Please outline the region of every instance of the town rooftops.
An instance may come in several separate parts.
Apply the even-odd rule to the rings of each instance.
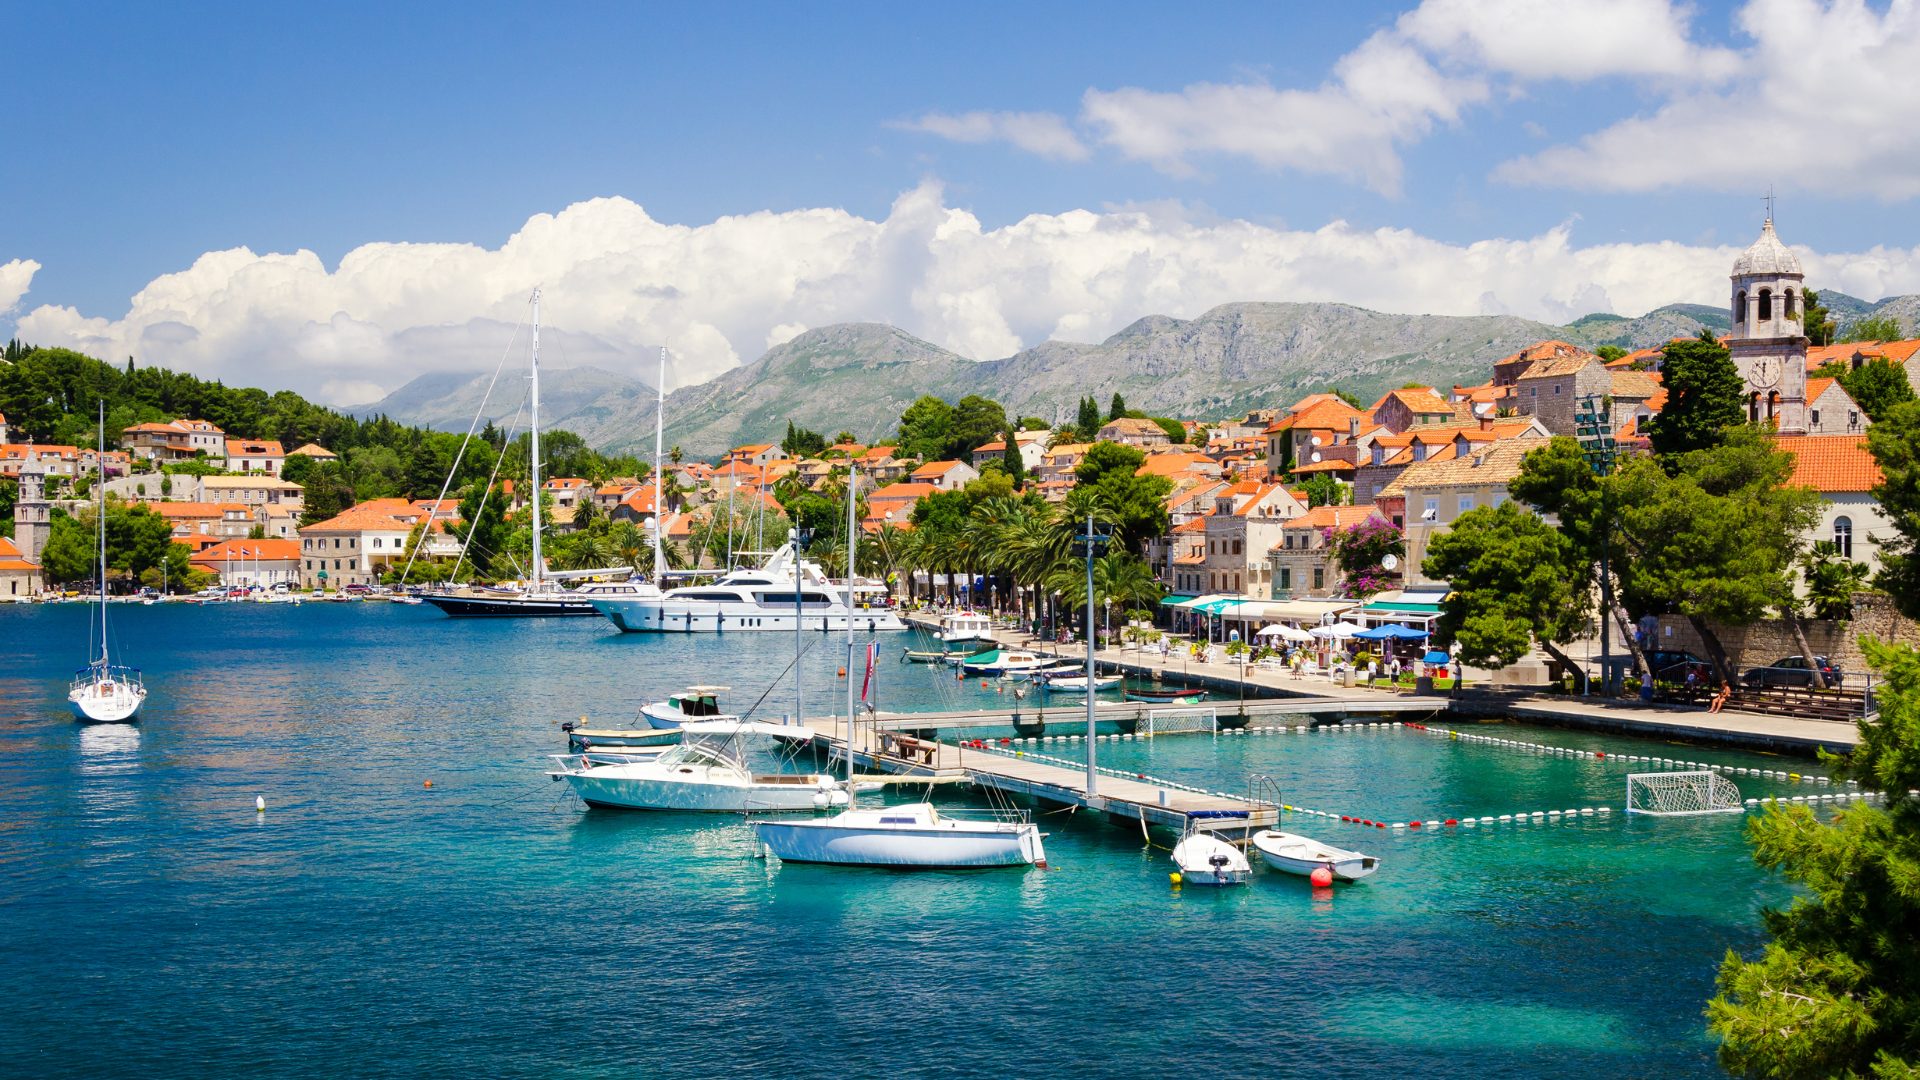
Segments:
[[[1527,452],[1548,445],[1550,438],[1529,437],[1502,439],[1484,448],[1477,447],[1467,456],[1449,456],[1416,463],[1409,466],[1382,491],[1380,498],[1403,497],[1409,488],[1417,488],[1474,485],[1506,485],[1519,474],[1521,462]]]
[[[1329,430],[1345,432],[1350,428],[1352,419],[1363,415],[1360,411],[1339,398],[1322,395],[1322,399],[1303,409],[1280,419],[1266,429],[1267,433],[1274,433],[1285,430]]]
[[[1663,381],[1657,373],[1616,370],[1610,373],[1611,393],[1617,397],[1650,398],[1661,390]]]
[[[927,463],[916,468],[911,475],[916,478],[927,476],[940,476],[964,464],[957,460],[947,460]]]
[[[290,455],[301,455],[324,461],[338,460],[339,455],[315,443],[310,442],[290,452]]]
[[[193,561],[200,564],[219,563],[229,558],[237,563],[244,559],[279,560],[296,559],[300,557],[299,541],[295,539],[252,539],[234,538],[210,545],[194,554]]]
[[[1373,409],[1377,411],[1389,400],[1397,400],[1411,412],[1418,414],[1431,413],[1443,413],[1450,414],[1454,411],[1452,404],[1441,399],[1432,388],[1424,387],[1390,390]]]
[[[1849,492],[1863,493],[1885,481],[1884,476],[1859,435],[1780,436],[1775,441],[1778,448],[1795,454],[1795,471],[1789,483],[1796,486],[1808,486],[1824,493]]]
[[[262,456],[275,457],[284,455],[281,445],[278,441],[264,440],[248,440],[226,439],[226,450],[229,457]]]
[[[1112,429],[1124,434],[1141,434],[1165,436],[1166,432],[1153,420],[1126,417],[1109,421],[1101,426],[1102,431]]]
[[[1286,522],[1286,529],[1302,528],[1321,529],[1331,528],[1340,529],[1349,528],[1377,515],[1375,507],[1371,505],[1353,506],[1343,506],[1323,505],[1312,509],[1306,514]]]
[[[388,530],[409,530],[425,516],[425,511],[403,499],[375,499],[357,505],[328,520],[300,528],[302,533],[315,532],[356,531],[383,529]]]

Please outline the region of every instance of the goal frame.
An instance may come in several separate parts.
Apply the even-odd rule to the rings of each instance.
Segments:
[[[1694,816],[1730,813],[1743,813],[1745,809],[1738,787],[1730,780],[1714,769],[1644,773],[1631,773],[1626,776],[1625,813],[1652,816]],[[1698,809],[1664,810],[1643,808],[1635,805],[1635,781],[1705,779],[1710,801],[1716,796],[1724,800],[1730,800],[1731,805],[1711,806]],[[1644,787],[1666,786],[1648,784]]]
[[[1148,710],[1146,721],[1146,737],[1153,738],[1157,734],[1201,733],[1217,735],[1219,730],[1217,707],[1203,706],[1171,709]],[[1180,716],[1205,716],[1208,722],[1207,727],[1199,728],[1182,727],[1169,730],[1158,730],[1156,721],[1161,718],[1170,718]]]

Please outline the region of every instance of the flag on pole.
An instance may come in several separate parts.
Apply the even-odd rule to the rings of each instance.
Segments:
[[[867,701],[874,674],[878,648],[877,641],[869,643],[867,647],[866,668],[861,694],[861,699],[863,703]]]

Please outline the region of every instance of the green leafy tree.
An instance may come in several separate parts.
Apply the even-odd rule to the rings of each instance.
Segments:
[[[1560,648],[1585,629],[1593,591],[1590,559],[1579,545],[1513,500],[1494,507],[1480,507],[1458,517],[1449,531],[1433,536],[1422,564],[1423,574],[1451,585],[1433,643],[1442,648],[1458,640],[1464,662],[1487,668],[1507,667],[1525,656],[1535,640],[1569,672],[1578,668]]]
[[[851,431],[843,429],[834,435],[832,441],[832,445],[858,444],[858,439]]]
[[[500,558],[500,572],[506,569],[505,554],[510,532],[505,516],[509,498],[503,485],[496,485],[491,490],[476,484],[461,501],[458,521],[443,521],[442,527],[446,533],[459,537],[466,548],[466,561],[482,574],[495,574],[495,559]]]
[[[1711,340],[1691,340],[1669,344],[1665,350],[1664,383],[1669,395],[1665,409],[1648,423],[1648,434],[1654,453],[1668,458],[1718,445],[1725,428],[1742,423],[1747,417],[1741,401],[1745,385],[1726,348]]]
[[[926,461],[941,460],[949,441],[953,420],[953,409],[942,400],[931,395],[925,395],[914,402],[902,415],[899,427],[899,442],[902,453],[896,456],[916,457]]]
[[[1129,412],[1121,394],[1117,390],[1112,396],[1107,417],[1109,422],[1129,417]]]
[[[1627,355],[1629,350],[1613,345],[1601,345],[1594,350],[1594,354],[1598,356],[1604,361],[1610,363]]]
[[[826,448],[827,442],[820,434],[805,428],[797,428],[793,422],[789,419],[786,436],[781,443],[782,448],[791,458],[810,458],[819,456]]]
[[[1883,358],[1876,358],[1838,377],[1840,384],[1873,422],[1878,423],[1900,405],[1915,401],[1916,395],[1907,377],[1905,369]]]
[[[1003,435],[1005,445],[1002,456],[1003,468],[1015,490],[1022,488],[1026,485],[1026,469],[1019,443],[1015,437],[1015,433],[1010,426]]]
[[[1147,455],[1136,447],[1109,442],[1094,443],[1076,467],[1076,487],[1074,493],[1088,499],[1112,517],[1122,550],[1137,554],[1146,540],[1166,534],[1169,522],[1164,500],[1172,485],[1166,477],[1136,475]]]
[[[1185,425],[1179,420],[1163,417],[1152,417],[1151,420],[1165,432],[1172,443],[1178,444],[1187,442],[1188,434]]]
[[[1842,340],[1846,342],[1882,342],[1903,340],[1905,336],[1897,319],[1889,316],[1871,316],[1856,320],[1848,328]]]
[[[1920,902],[1915,869],[1920,866],[1920,801],[1910,793],[1920,788],[1920,653],[1862,637],[1869,664],[1887,674],[1877,690],[1878,721],[1858,720],[1859,744],[1846,759],[1821,753],[1831,776],[1886,793],[1883,805],[1852,801],[1823,821],[1810,808],[1779,802],[1747,820],[1748,839],[1758,866],[1782,872],[1801,892],[1786,909],[1764,908],[1760,917],[1773,940],[1751,961],[1729,950],[1718,972],[1718,995],[1707,1005],[1710,1028],[1721,1040],[1719,1062],[1734,1075],[1794,1080],[1836,1077],[1910,1078],[1920,1074]]]
[[[961,400],[952,412],[947,443],[942,460],[967,460],[972,451],[982,445],[996,440],[1009,426],[1003,407],[992,400],[976,395],[969,395]]]
[[[310,469],[303,484],[304,501],[300,523],[303,527],[317,524],[335,517],[356,503],[355,489],[338,462],[320,462]]]
[[[1089,396],[1081,399],[1078,409],[1076,428],[1082,441],[1090,442],[1097,438],[1098,431],[1104,425],[1097,401],[1093,397]]]
[[[1052,427],[1048,422],[1037,417],[1021,417],[1018,426],[1018,430],[1027,431],[1047,431]]]
[[[1892,534],[1880,537],[1879,568],[1874,585],[1890,594],[1904,615],[1920,620],[1920,403],[1909,403],[1893,408],[1885,419],[1867,429],[1867,446],[1883,475],[1883,481],[1870,491],[1892,523]]]
[[[144,504],[127,504],[110,499],[107,509],[106,530],[106,554],[109,576],[138,580],[145,571],[166,565],[178,576],[184,577],[189,568],[189,549],[172,541],[172,526],[166,518],[150,512]],[[93,578],[99,535],[95,530],[97,510],[89,506],[78,517],[59,512],[54,513],[48,543],[42,554],[42,568],[48,579],[59,583]]]
[[[1330,472],[1313,473],[1300,486],[1308,495],[1310,508],[1331,505],[1335,506],[1346,505],[1351,491],[1351,486],[1338,481]]]
[[[1364,409],[1361,400],[1351,392],[1336,387],[1330,386],[1323,392],[1332,394],[1353,408],[1359,410]]]
[[[1803,291],[1803,332],[1812,346],[1821,347],[1832,344],[1836,333],[1836,324],[1829,316],[1829,310],[1818,303],[1818,294],[1811,289]]]

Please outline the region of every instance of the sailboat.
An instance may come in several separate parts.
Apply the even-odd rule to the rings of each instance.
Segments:
[[[541,496],[539,422],[539,310],[541,291],[535,290],[532,301],[532,339],[530,365],[530,505],[532,513],[532,550],[529,582],[518,588],[469,588],[457,593],[427,595],[422,598],[454,617],[596,616],[599,612],[588,599],[560,584],[569,578],[621,573],[631,568],[623,567],[555,574],[545,570],[543,555],[543,522],[539,509]]]
[[[829,818],[793,821],[757,820],[750,825],[765,848],[785,862],[902,869],[942,869],[1045,865],[1043,834],[1021,811],[985,811],[985,819],[941,811],[925,801],[865,810],[853,806]],[[854,790],[854,671],[855,626],[848,622],[846,766],[848,799]],[[856,474],[850,467],[847,488],[847,572],[850,586],[856,561],[858,525],[855,515]]]
[[[106,521],[104,450],[104,404],[102,400],[100,407],[98,507],[95,526],[98,542],[96,572],[99,591],[99,650],[87,667],[77,672],[68,696],[76,719],[94,722],[121,722],[135,719],[147,695],[139,670],[113,665],[109,653],[105,580],[107,566],[105,545]]]

